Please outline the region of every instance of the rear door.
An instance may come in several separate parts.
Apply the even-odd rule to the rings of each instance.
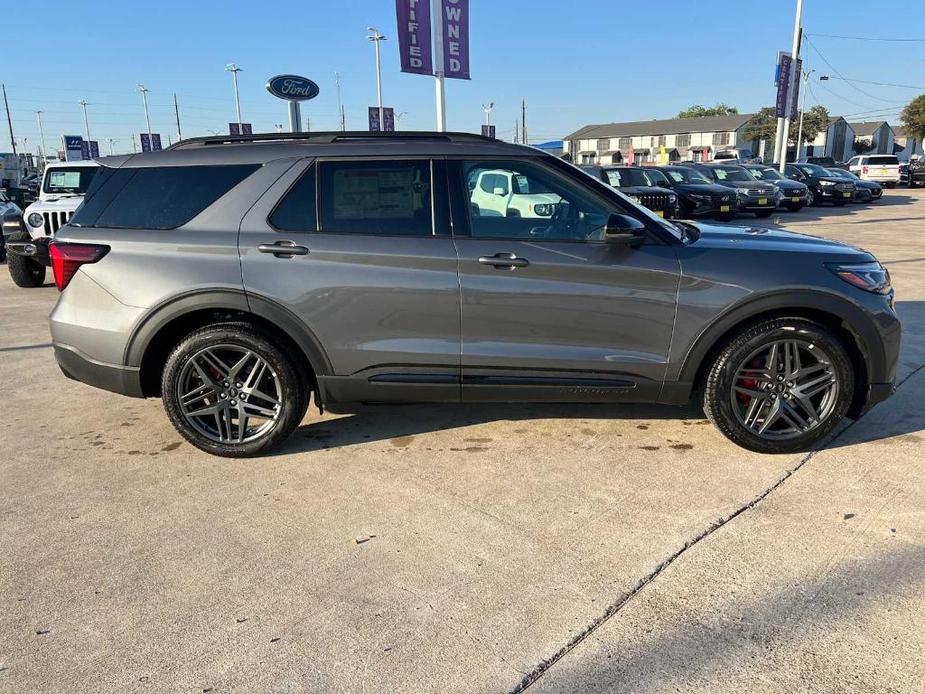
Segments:
[[[455,400],[459,398],[460,311],[456,252],[449,228],[445,185],[434,186],[434,180],[445,180],[445,163],[419,158],[303,160],[278,180],[243,219],[239,243],[245,289],[250,299],[271,302],[294,315],[326,354],[330,372],[318,377],[328,401]]]
[[[680,269],[674,247],[654,238],[637,249],[603,242],[603,227],[611,213],[626,210],[591,191],[585,182],[535,161],[519,159],[483,161],[472,160],[448,161],[454,228],[458,250],[462,308],[462,362],[463,398],[472,400],[591,401],[656,399],[664,377],[675,314]],[[471,203],[469,182],[483,169],[505,170],[522,191],[559,201],[514,217],[485,216]]]

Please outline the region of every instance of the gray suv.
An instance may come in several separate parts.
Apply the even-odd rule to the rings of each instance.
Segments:
[[[358,403],[435,402],[628,402],[687,403],[696,392],[708,416],[730,440],[753,451],[786,452],[809,448],[847,416],[856,416],[891,394],[901,335],[888,274],[870,253],[837,242],[782,231],[666,221],[573,166],[535,149],[464,134],[428,133],[316,133],[205,138],[183,141],[166,151],[105,158],[82,206],[51,244],[52,266],[61,295],[50,319],[55,355],[66,376],[135,398],[160,396],[173,426],[193,445],[220,456],[256,455],[282,442],[301,421],[312,396],[317,406],[345,410]],[[472,203],[498,196],[497,206]]]

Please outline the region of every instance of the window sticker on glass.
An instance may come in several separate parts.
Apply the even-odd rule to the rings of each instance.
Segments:
[[[57,188],[78,188],[80,184],[80,171],[52,171],[50,173],[49,186]]]
[[[423,205],[423,185],[419,179],[420,171],[416,168],[405,168],[396,169],[358,170],[339,170],[334,172],[334,219],[392,218],[397,219],[410,219]]]

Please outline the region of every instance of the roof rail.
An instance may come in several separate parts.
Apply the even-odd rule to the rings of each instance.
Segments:
[[[171,145],[168,150],[185,149],[200,146],[246,143],[275,142],[294,142],[314,144],[329,144],[337,142],[380,140],[396,141],[409,140],[435,140],[453,142],[497,142],[497,140],[473,133],[457,132],[413,131],[389,132],[344,131],[330,131],[324,132],[290,133],[262,133],[247,135],[208,136],[185,139]]]

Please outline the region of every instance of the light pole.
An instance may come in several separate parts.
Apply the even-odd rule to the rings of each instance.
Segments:
[[[376,63],[377,85],[378,110],[379,116],[379,128],[380,132],[384,131],[384,115],[382,101],[381,66],[380,42],[388,38],[383,35],[375,27],[368,27],[367,30],[373,33],[366,38],[374,43],[375,47]]]
[[[40,110],[35,111],[37,118],[40,136],[41,146],[41,157],[43,165],[46,163],[46,156],[45,154],[46,150],[43,126],[42,119],[42,111]]]
[[[147,94],[149,90],[143,84],[137,85],[137,90],[142,94],[147,133],[149,137],[149,144],[151,139],[151,129],[148,109],[147,98]]]
[[[489,102],[487,105],[483,104],[482,108],[485,114],[485,125],[490,127],[490,115],[492,110],[494,106],[494,102]]]
[[[107,138],[107,139],[109,147],[109,153],[111,157],[113,154],[113,145],[114,139],[111,137]]]
[[[341,94],[341,87],[339,73],[335,72],[334,74],[335,78],[336,89],[340,127],[341,131],[345,131],[345,117]]]
[[[780,77],[786,79],[789,86],[795,86],[799,76],[797,72],[797,66],[799,57],[801,34],[801,23],[803,0],[797,0],[795,20],[792,45],[790,75]],[[787,100],[787,109],[785,113],[782,128],[781,145],[779,165],[779,170],[781,174],[785,174],[785,168],[787,156],[787,145],[789,137],[790,118],[789,97]]]
[[[242,129],[242,121],[240,104],[237,77],[237,73],[243,70],[234,63],[231,63],[225,66],[225,70],[231,72],[232,76],[236,107],[236,111],[237,121],[240,133]]]
[[[400,130],[400,122],[402,117],[406,115],[407,115],[408,111],[402,111],[402,112],[395,114],[395,126],[396,130]]]
[[[803,88],[801,96],[800,113],[798,131],[798,135],[796,145],[796,159],[800,159],[800,148],[802,144],[803,123],[804,115],[807,86],[810,75],[816,70],[810,70],[802,72],[803,82]]]
[[[85,130],[86,138],[87,142],[91,141],[88,120],[87,110],[88,102],[82,98],[78,103],[83,109],[83,113],[85,122]]]

